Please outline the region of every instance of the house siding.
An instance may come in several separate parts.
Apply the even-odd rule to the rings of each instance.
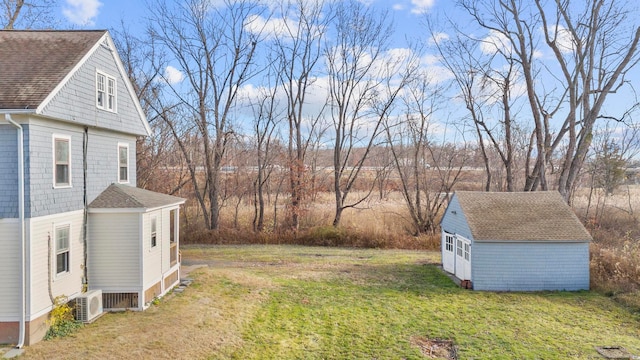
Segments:
[[[27,198],[26,209],[26,217],[33,217],[44,216],[57,213],[78,210],[83,208],[83,188],[84,184],[83,165],[83,143],[85,139],[84,128],[38,119],[31,119],[33,124],[28,127],[27,133],[30,156],[29,162],[30,166],[25,181]],[[136,186],[136,170],[135,151],[136,137],[132,135],[126,135],[98,129],[88,129],[86,138],[87,144],[87,199],[88,203],[97,197],[110,184],[118,181],[118,162],[117,149],[119,143],[129,143],[129,185]],[[53,188],[53,134],[70,137],[71,150],[71,187],[63,188]]]
[[[468,239],[473,240],[473,237],[464,212],[456,196],[454,195],[449,203],[441,221],[441,230],[451,233],[458,234]]]
[[[51,309],[52,302],[50,296],[56,297],[62,295],[73,298],[82,292],[82,284],[84,260],[83,226],[83,211],[75,211],[38,218],[28,219],[28,226],[31,241],[30,246],[30,290],[31,298],[29,302],[31,306],[29,312],[32,318],[42,315]],[[61,275],[55,275],[55,245],[53,236],[54,226],[70,223],[70,238],[69,243],[70,249],[69,272]],[[51,285],[51,295],[49,291],[49,285]]]
[[[143,249],[143,288],[146,289],[162,280],[163,274],[162,265],[163,253],[168,251],[168,242],[165,248],[164,243],[165,236],[163,229],[165,223],[162,209],[143,214],[143,235],[142,239]],[[157,217],[157,246],[151,248],[151,217]],[[145,304],[153,299],[144,299]]]
[[[141,121],[135,105],[136,99],[130,96],[126,86],[125,81],[116,64],[117,51],[108,47],[108,42],[101,45],[73,75],[65,85],[42,110],[43,115],[83,125],[110,129],[125,133],[140,135],[147,135],[144,125]],[[116,79],[116,105],[117,113],[97,108],[96,101],[96,74],[98,70]]]
[[[0,218],[18,218],[18,168],[17,129],[10,125],[0,125],[0,154],[3,154],[0,158]]]
[[[472,246],[471,259],[473,288],[477,290],[510,291],[565,290],[572,291],[589,289],[589,242],[526,242],[520,243],[510,242],[474,242]]]
[[[140,265],[140,213],[90,213],[88,230],[92,237],[88,244],[88,281],[89,289],[101,289],[107,291],[141,291]]]
[[[20,264],[20,249],[19,230],[20,224],[17,219],[0,219],[0,259],[0,322],[5,321],[17,321],[20,310],[20,278],[19,274]]]

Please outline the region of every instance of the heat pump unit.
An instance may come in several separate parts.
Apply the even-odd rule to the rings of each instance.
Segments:
[[[80,296],[76,299],[76,320],[81,321],[85,323],[90,323],[98,317],[103,313],[102,296],[102,290],[93,290],[85,293]]]

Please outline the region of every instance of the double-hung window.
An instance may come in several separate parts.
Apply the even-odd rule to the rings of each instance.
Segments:
[[[157,217],[153,216],[155,217],[151,217],[151,244],[150,244],[152,248],[157,246]]]
[[[129,183],[129,148],[128,144],[118,144],[118,181],[121,183]]]
[[[60,136],[54,135],[53,139],[54,165],[53,173],[54,187],[66,187],[71,186],[71,168],[70,145],[70,137]]]
[[[117,84],[115,78],[98,71],[96,74],[96,106],[101,109],[106,110],[113,112],[116,112],[117,107]]]
[[[56,254],[55,263],[56,275],[67,273],[70,271],[70,224],[56,226],[54,231],[55,241],[55,248]]]

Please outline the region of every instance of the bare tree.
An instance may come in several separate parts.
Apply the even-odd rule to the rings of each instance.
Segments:
[[[326,30],[326,25],[330,18],[329,14],[323,12],[325,5],[323,1],[317,1],[296,0],[281,5],[284,26],[275,37],[273,50],[275,58],[274,66],[286,98],[287,144],[290,195],[289,224],[294,231],[298,230],[300,220],[304,207],[306,167],[305,158],[311,135],[320,120],[323,109],[318,109],[316,113],[312,114],[307,98],[318,74],[318,63],[322,56],[321,46]]]
[[[21,29],[41,29],[54,28],[56,24],[52,9],[56,7],[57,0],[0,0],[0,27],[6,30]]]
[[[532,141],[536,150],[530,154],[536,158],[532,169],[527,168],[528,175],[524,190],[548,189],[547,167],[554,158],[554,152],[566,144],[562,158],[557,184],[558,189],[568,202],[591,144],[596,121],[600,118],[605,100],[628,84],[625,74],[638,63],[638,43],[640,39],[640,28],[634,20],[638,18],[620,1],[591,0],[587,1],[565,1],[557,0],[550,2],[535,1],[535,6],[517,0],[495,1],[461,0],[460,4],[467,10],[477,24],[490,33],[488,39],[500,48],[502,56],[515,59],[523,76],[530,115],[534,123]],[[546,57],[535,56],[541,51],[550,51],[553,60],[548,62]],[[556,130],[553,120],[554,116],[560,117],[560,125]]]
[[[334,21],[335,29],[334,41],[328,43],[325,53],[328,69],[330,101],[334,135],[333,153],[335,208],[333,226],[339,226],[343,210],[358,206],[369,196],[374,187],[372,182],[369,192],[349,202],[349,196],[382,129],[381,124],[388,115],[399,92],[404,86],[414,70],[415,64],[412,52],[405,60],[384,52],[388,49],[392,26],[386,13],[375,13],[373,9],[356,0],[339,3],[336,8]]]
[[[256,176],[254,180],[254,207],[253,230],[259,232],[264,229],[265,215],[266,206],[265,201],[265,192],[272,173],[275,167],[274,158],[274,154],[272,150],[272,143],[277,140],[277,131],[280,119],[281,112],[276,95],[277,90],[277,86],[269,86],[271,87],[262,88],[259,96],[252,105],[254,116],[253,128],[255,137],[256,169]]]
[[[448,144],[443,140],[439,146],[430,139],[432,118],[444,101],[442,87],[432,81],[425,70],[411,80],[403,97],[404,110],[401,117],[386,119],[385,129],[394,164],[400,180],[400,189],[409,212],[414,234],[435,233],[438,228],[437,218],[448,201],[450,192],[461,177],[462,168],[465,164],[467,155],[466,147],[460,148],[453,144]]]
[[[505,171],[506,191],[515,191],[514,178],[515,167],[514,128],[516,127],[512,108],[515,107],[511,92],[518,80],[515,60],[505,54],[504,58],[499,59],[500,65],[496,66],[493,61],[502,50],[498,48],[496,53],[484,57],[479,49],[480,42],[461,34],[461,30],[454,23],[457,33],[454,39],[446,41],[438,41],[434,37],[433,41],[441,57],[441,62],[453,75],[453,80],[459,90],[459,96],[463,99],[478,140],[479,148],[484,164],[486,178],[485,191],[490,191],[496,166],[491,163],[491,152],[497,153],[501,166]],[[431,26],[431,34],[435,34]]]
[[[151,30],[156,40],[163,45],[175,66],[172,70],[184,76],[184,82],[165,76],[164,80],[170,92],[164,96],[175,99],[181,108],[182,123],[176,123],[174,118],[168,124],[187,162],[194,192],[203,214],[206,229],[217,229],[220,209],[220,169],[227,146],[233,133],[232,124],[232,114],[240,89],[255,73],[254,58],[259,37],[255,31],[250,31],[250,23],[259,12],[256,6],[247,1],[237,1],[225,0],[223,5],[206,0],[191,0],[177,3],[171,7],[160,1],[154,3],[152,9]],[[194,150],[182,141],[188,134],[197,135],[201,145],[201,162],[197,163],[192,155]]]

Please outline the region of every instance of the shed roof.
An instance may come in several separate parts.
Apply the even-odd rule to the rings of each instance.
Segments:
[[[464,213],[473,236],[474,240],[485,241],[493,240],[498,241],[591,241],[591,236],[559,193],[555,191],[533,192],[466,192],[462,191],[455,194]]]
[[[155,192],[121,184],[111,184],[108,188],[103,191],[100,195],[89,204],[89,209],[125,209],[140,208],[149,209],[181,204],[185,202],[185,199],[178,197]]]
[[[81,31],[28,31],[0,30],[0,91],[0,109],[36,109],[73,68],[81,61],[84,56],[100,39],[107,32],[103,30]]]

